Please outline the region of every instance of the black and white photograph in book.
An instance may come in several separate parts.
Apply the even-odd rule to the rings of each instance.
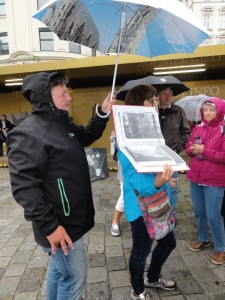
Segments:
[[[133,165],[137,172],[161,172],[165,163],[171,165],[174,171],[188,170],[189,169],[184,160],[175,152],[165,145],[165,141],[161,132],[158,115],[153,107],[113,105],[113,115],[116,137],[117,145],[119,148],[127,157]]]
[[[157,130],[157,122],[158,116],[154,114],[152,115],[148,115],[141,113],[136,113],[132,114],[126,113],[121,113],[122,121],[123,119],[123,124],[124,134],[126,139],[143,139],[162,138],[161,129]],[[151,128],[155,128],[155,130],[150,130]]]

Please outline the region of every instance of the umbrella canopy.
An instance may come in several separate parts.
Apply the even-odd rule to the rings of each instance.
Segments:
[[[202,103],[211,97],[203,94],[198,94],[200,95],[190,96],[186,96],[177,101],[175,104],[183,108],[189,121],[196,121],[196,122],[201,120],[200,111]]]
[[[190,90],[187,86],[175,77],[173,76],[148,76],[143,78],[135,80],[131,80],[129,81],[117,91],[117,99],[119,100],[123,100],[124,102],[127,93],[130,89],[138,85],[150,85],[154,86],[157,90],[162,90],[164,85],[165,88],[167,85],[170,86],[173,91],[173,95],[176,96],[180,94],[189,90]]]
[[[150,57],[173,53],[190,53],[194,51],[197,46],[209,36],[209,34],[194,14],[183,4],[177,0],[109,0],[51,0],[46,3],[33,17],[41,21],[61,39],[88,46],[101,52],[106,53],[117,53],[120,33],[121,39],[120,53],[134,53]],[[121,33],[121,15],[122,17],[123,29]]]
[[[167,54],[178,53],[193,53],[196,47],[200,44],[210,35],[194,14],[183,4],[177,0],[89,0],[51,0],[32,16],[41,21],[61,39],[84,45],[100,51],[104,53],[117,53],[112,86],[112,95],[114,91],[119,58],[119,53],[137,54],[150,57]],[[95,111],[98,115],[98,104]]]

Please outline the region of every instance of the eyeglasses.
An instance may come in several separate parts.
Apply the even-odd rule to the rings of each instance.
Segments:
[[[155,96],[152,98],[146,100],[149,102],[153,107],[155,103],[156,102],[154,101],[159,102],[159,97]]]

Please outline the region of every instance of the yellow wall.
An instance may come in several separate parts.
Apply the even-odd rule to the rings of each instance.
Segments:
[[[73,99],[71,106],[70,114],[73,118],[75,123],[79,125],[80,124],[86,125],[88,122],[92,115],[92,110],[93,106],[97,103],[101,104],[103,100],[111,90],[111,87],[106,87],[102,88],[93,88],[75,89],[71,91],[71,95]],[[189,94],[190,95],[205,94],[210,96],[219,97],[225,99],[225,80],[216,80],[214,81],[184,82],[191,89],[188,94],[184,93],[174,98],[174,102],[175,101]],[[15,93],[4,94],[0,94],[0,114],[7,114],[11,113],[16,116],[25,111],[29,112],[31,111],[31,107],[28,101],[22,96],[21,92],[13,92]],[[110,153],[110,134],[113,129],[113,125],[112,116],[111,116],[103,135],[102,138],[97,141],[92,145],[93,147],[106,148],[108,153]],[[118,104],[123,105],[123,101],[118,101]],[[119,86],[115,89],[118,90]]]
[[[89,120],[92,116],[92,114],[94,105],[98,103],[101,104],[104,99],[110,91],[110,86],[109,88],[105,87],[107,88],[77,89],[71,91],[71,95],[73,99],[70,110],[69,114],[73,117],[75,123],[79,125],[82,124],[87,125]],[[31,106],[29,102],[22,96],[21,92],[13,92],[15,93],[4,94],[0,94],[0,114],[7,114],[11,113],[15,116],[19,116],[20,113],[25,112],[31,112]],[[113,128],[112,116],[111,116],[103,135],[99,140],[92,144],[92,147],[102,148],[106,148],[108,153],[110,153],[110,135]],[[122,104],[124,103],[118,100],[118,104]]]

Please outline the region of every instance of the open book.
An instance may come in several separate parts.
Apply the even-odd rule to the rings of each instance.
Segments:
[[[130,161],[136,170],[141,173],[146,172],[161,172],[165,163],[171,165],[174,171],[185,170],[189,169],[184,160],[175,152],[165,145],[165,141],[162,135],[160,127],[158,115],[153,107],[134,106],[122,105],[113,105],[113,115],[116,138],[119,149],[121,150]]]

